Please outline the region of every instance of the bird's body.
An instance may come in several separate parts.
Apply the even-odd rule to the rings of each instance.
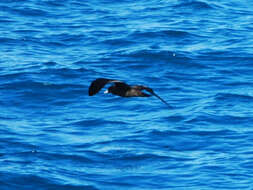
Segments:
[[[148,97],[151,96],[145,93],[141,91],[144,90],[153,90],[149,88],[144,86],[139,85],[131,86],[123,82],[116,80],[102,78],[98,78],[91,83],[89,90],[89,95],[92,96],[99,92],[107,83],[113,83],[113,85],[109,87],[106,93],[110,93],[123,97]]]
[[[150,97],[150,95],[143,92],[140,90],[144,90],[140,88],[143,86],[131,86],[131,89],[126,92],[126,97]]]
[[[152,95],[156,96],[158,98],[166,104],[168,105],[169,104],[156,94],[154,92],[151,88],[141,85],[137,85],[131,86],[121,81],[117,80],[101,78],[98,78],[92,82],[89,88],[89,96],[92,96],[96,94],[108,83],[113,83],[113,85],[109,87],[105,93],[109,93],[123,97],[149,97]],[[142,91],[144,90],[150,93],[150,95]]]

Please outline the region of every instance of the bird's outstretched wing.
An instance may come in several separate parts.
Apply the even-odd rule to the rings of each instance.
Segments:
[[[140,90],[145,90],[151,94],[155,96],[159,99],[165,104],[170,107],[171,107],[168,103],[154,92],[153,89],[150,88],[145,86],[139,85],[141,86],[136,86],[136,88],[138,88]]]
[[[117,80],[103,78],[99,78],[95,80],[94,80],[91,84],[89,88],[89,96],[92,96],[99,92],[107,83],[115,83],[117,85],[127,85],[121,81]]]

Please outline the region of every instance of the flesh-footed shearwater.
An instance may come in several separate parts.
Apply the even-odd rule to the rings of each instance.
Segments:
[[[108,88],[105,92],[106,93],[110,93],[123,97],[149,97],[152,95],[156,96],[159,99],[164,103],[169,106],[171,106],[169,104],[154,92],[151,88],[141,85],[137,85],[131,86],[121,81],[117,80],[103,78],[99,78],[91,82],[89,89],[89,96],[92,96],[96,94],[108,83],[113,83],[113,85]],[[145,90],[151,94],[148,94],[141,91],[144,90]]]

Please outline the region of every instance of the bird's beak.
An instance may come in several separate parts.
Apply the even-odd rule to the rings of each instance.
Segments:
[[[103,94],[106,94],[110,92],[107,90],[103,92],[105,93]]]

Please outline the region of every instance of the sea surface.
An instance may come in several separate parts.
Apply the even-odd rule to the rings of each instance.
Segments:
[[[121,0],[92,0],[88,1],[72,0],[0,0],[0,190],[218,190],[253,190],[253,2],[248,0]],[[139,84],[149,86],[170,105],[169,107],[154,96],[147,98],[123,98],[103,93],[104,89],[94,96],[88,96],[88,89],[91,82],[100,77],[125,81],[129,84]]]

